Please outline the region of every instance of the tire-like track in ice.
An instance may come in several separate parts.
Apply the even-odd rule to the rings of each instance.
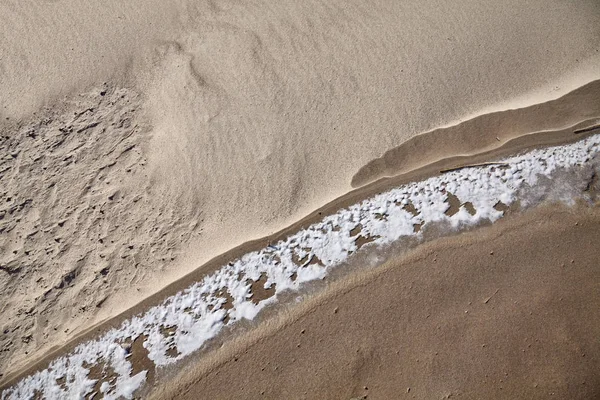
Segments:
[[[528,186],[535,186],[540,176],[550,177],[559,170],[585,164],[600,148],[600,134],[572,144],[531,151],[523,155],[508,158],[496,164],[453,171],[415,183],[407,184],[377,195],[328,216],[313,225],[259,251],[251,252],[226,265],[184,290],[164,300],[161,304],[127,320],[119,327],[111,330],[96,339],[82,343],[70,353],[51,362],[47,368],[24,378],[2,393],[1,399],[28,399],[38,397],[50,399],[107,398],[132,398],[134,392],[145,383],[148,371],[132,373],[132,343],[141,339],[151,361],[158,367],[174,363],[200,348],[224,327],[243,319],[253,319],[265,306],[277,302],[278,295],[285,291],[297,291],[307,282],[320,279],[368,242],[370,246],[384,245],[405,237],[422,235],[421,229],[424,225],[446,221],[456,228],[472,226],[484,220],[494,221],[502,216],[505,208],[515,201],[517,192]]]

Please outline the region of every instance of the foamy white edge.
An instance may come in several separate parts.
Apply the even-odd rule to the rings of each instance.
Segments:
[[[583,164],[599,149],[600,135],[596,135],[573,144],[537,150],[503,160],[509,167],[488,166],[462,169],[418,182],[406,184],[341,210],[271,246],[258,251],[248,253],[180,292],[165,299],[163,303],[122,323],[120,327],[109,331],[97,339],[80,344],[70,354],[53,360],[47,368],[23,379],[2,393],[1,399],[30,399],[37,392],[48,399],[82,398],[91,393],[96,381],[88,377],[90,366],[100,364],[111,368],[118,376],[116,380],[104,382],[94,398],[116,399],[122,396],[129,399],[146,381],[146,370],[130,377],[132,366],[125,343],[143,335],[149,336],[143,345],[149,352],[149,357],[158,367],[171,364],[199,349],[225,326],[225,316],[229,315],[228,326],[242,319],[252,319],[267,305],[276,302],[279,294],[287,290],[298,291],[303,283],[323,278],[330,270],[344,262],[357,248],[355,241],[359,235],[375,239],[372,245],[383,245],[397,240],[402,237],[422,235],[414,230],[413,225],[447,221],[455,228],[472,226],[483,220],[495,221],[504,214],[493,207],[500,201],[507,205],[513,203],[518,190],[526,185],[534,186],[539,176],[549,177],[555,170]],[[263,273],[267,278],[266,288],[275,285],[275,295],[256,304],[252,303],[249,280],[257,281]],[[448,191],[457,196],[462,203],[471,202],[476,211],[472,216],[464,206],[452,217],[446,216]],[[226,290],[234,300],[230,310],[223,309],[226,300],[222,295]],[[417,216],[403,209],[409,202],[418,210]],[[176,357],[168,357],[167,350],[174,347],[180,352]],[[351,237],[351,232],[359,223],[362,227],[360,232]],[[167,335],[161,333],[161,327],[169,327],[172,333]],[[318,257],[319,263],[309,263],[312,257]],[[301,266],[292,260],[305,260]],[[56,380],[65,379],[62,387]]]

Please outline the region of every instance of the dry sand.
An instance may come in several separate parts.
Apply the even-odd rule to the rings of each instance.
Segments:
[[[274,232],[349,191],[353,180],[356,185],[397,172],[403,172],[446,157],[486,151],[505,144],[510,138],[540,130],[563,128],[600,115],[598,80],[600,76],[600,9],[596,1],[466,2],[451,5],[438,1],[316,2],[194,2],[182,0],[91,3],[79,0],[20,2],[10,0],[0,3],[0,288],[0,374],[8,374],[79,332],[126,309],[215,256],[239,244]],[[582,86],[574,95],[512,113],[489,114],[462,128],[436,130],[486,113],[547,102]],[[410,141],[419,134],[430,131],[429,140]]]
[[[430,242],[376,270],[354,275],[284,316],[281,320],[211,354],[199,358],[176,377],[163,380],[152,398],[165,399],[196,399],[279,398],[378,399],[401,398],[432,399],[464,398],[525,399],[557,398],[562,399],[591,399],[600,397],[600,342],[600,320],[597,311],[600,306],[597,240],[600,236],[600,208],[547,206],[522,214],[512,215],[491,226],[458,236]]]

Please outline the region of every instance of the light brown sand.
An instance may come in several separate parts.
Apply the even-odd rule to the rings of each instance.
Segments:
[[[76,335],[54,331],[54,335],[44,336],[55,348],[39,359],[35,356],[24,357],[28,362],[27,367],[5,376],[0,381],[0,388],[14,384],[18,379],[44,367],[57,356],[71,351],[80,343],[94,338],[112,327],[118,327],[122,321],[155,305],[162,302],[164,298],[188,287],[228,262],[237,258],[248,252],[259,250],[267,244],[284,238],[336,211],[382,191],[405,183],[423,179],[446,170],[460,168],[465,165],[478,165],[483,160],[495,159],[534,147],[553,145],[582,139],[584,135],[598,133],[598,127],[594,128],[593,121],[585,121],[577,126],[562,130],[529,135],[512,140],[500,148],[476,156],[448,158],[414,171],[378,181],[353,191],[317,210],[301,220],[270,236],[245,243],[216,257],[183,278],[178,280],[151,296],[142,300],[130,309],[96,326],[88,326],[85,333]],[[99,271],[93,268],[86,268],[86,263],[80,262],[77,269],[61,276],[53,277],[58,283],[48,291],[26,316],[32,318],[38,313],[47,316],[52,315],[53,307],[60,310],[63,314],[56,314],[66,326],[72,326],[91,308],[79,307],[71,317],[70,325],[64,304],[72,300],[67,296],[74,294],[79,305],[91,305],[100,297],[100,302],[96,307],[101,307],[106,294],[119,285],[132,284],[126,279],[140,280],[137,272],[149,274],[153,272],[150,267],[140,272],[138,261],[143,258],[146,263],[154,257],[161,257],[165,252],[174,256],[181,246],[173,245],[174,237],[183,237],[179,242],[186,243],[182,233],[187,232],[185,221],[161,219],[159,223],[170,228],[158,231],[159,237],[152,236],[156,229],[146,231],[135,228],[139,222],[130,216],[111,226],[110,219],[95,218],[94,222],[100,226],[91,225],[87,236],[83,240],[100,238],[91,254],[102,261],[108,256],[117,269],[106,267]],[[593,162],[584,168],[554,179],[552,186],[540,191],[536,190],[531,199],[535,204],[543,198],[560,202],[566,196],[575,195],[591,201],[598,197],[597,162]],[[109,181],[100,173],[100,179],[88,188],[84,185],[84,189],[99,196],[103,201],[99,213],[104,209],[115,209],[118,216],[123,217],[121,198],[104,199],[104,195],[112,197],[110,184],[103,195],[101,188]],[[143,338],[139,338],[132,344],[136,350],[132,354],[134,369],[138,371],[149,369],[150,383],[154,384],[154,366],[147,358],[146,351],[141,345]],[[45,280],[32,280],[34,284],[26,288],[20,287],[8,300],[8,304],[19,304],[18,301],[28,301],[27,290],[34,292],[38,284],[48,290]],[[51,239],[58,229],[64,227],[67,223],[59,223],[40,233],[36,240],[55,243]],[[151,197],[142,202],[133,202],[130,207],[141,207],[134,216],[153,209]],[[78,253],[61,244],[54,247],[64,260]],[[381,255],[377,250],[374,254],[368,252],[365,261],[368,265],[381,264]],[[448,232],[428,229],[423,240],[430,240]],[[138,255],[132,256],[127,239],[132,240],[139,246]],[[119,172],[119,163],[110,162],[109,177]],[[406,252],[413,244],[401,242],[398,246],[399,252]],[[51,342],[54,337],[71,337],[66,343]],[[53,259],[36,254],[35,264]],[[125,272],[132,263],[136,274],[133,278]],[[133,176],[139,178],[144,169],[130,172]],[[449,199],[449,207],[458,210],[458,204]],[[234,332],[243,332],[245,327],[236,325]],[[23,315],[17,311],[16,318],[17,322],[23,319]],[[163,251],[152,253],[153,247],[162,247]],[[157,210],[152,218],[160,217],[163,211]],[[157,221],[150,219],[143,223],[157,225]],[[11,332],[3,337],[8,341],[15,332]],[[226,334],[219,341],[230,341],[230,337]],[[83,288],[76,286],[73,282],[84,282]],[[9,273],[15,276],[22,271],[18,269]],[[132,146],[126,142],[123,147],[128,150]],[[113,284],[107,285],[109,273]],[[82,188],[75,186],[71,189],[76,192]],[[46,325],[47,331],[51,328],[57,325]],[[340,279],[334,274],[330,277],[335,280]],[[114,283],[114,279],[122,279],[121,282]],[[76,118],[86,119],[77,113]],[[53,133],[50,128],[44,135]],[[15,345],[9,342],[8,350]],[[124,153],[136,152],[134,148]],[[347,273],[353,269],[342,268]],[[114,240],[108,238],[118,238],[115,245]],[[92,263],[98,261],[90,257]],[[125,229],[119,229],[122,223]],[[119,253],[111,254],[116,249]],[[114,95],[104,94],[110,98]],[[99,145],[104,142],[98,139]],[[19,264],[11,263],[11,267]],[[215,348],[210,344],[209,349]]]
[[[91,316],[103,307],[106,299],[116,291],[126,289],[136,292],[134,285],[171,262],[191,236],[198,221],[199,210],[181,207],[174,214],[171,204],[155,200],[152,183],[148,177],[147,162],[142,145],[149,128],[139,118],[140,98],[130,91],[124,90],[115,91],[102,88],[65,105],[65,110],[46,114],[43,121],[26,124],[12,131],[1,131],[12,135],[4,138],[0,146],[6,155],[1,164],[0,184],[3,200],[0,206],[0,333],[0,374],[24,361],[31,360],[31,351],[59,345],[75,331],[85,328]]]
[[[599,78],[600,14],[596,1],[482,2],[471,0],[456,4],[434,1],[348,3],[344,1],[273,2],[107,1],[97,4],[76,0],[18,2],[10,0],[0,3],[0,131],[1,135],[0,236],[0,374],[6,374],[99,321],[112,317],[217,255],[243,242],[273,233],[350,190],[352,178],[365,165],[406,142],[404,154],[421,154],[428,147],[427,159],[392,167],[394,171],[404,170],[445,157],[488,150],[525,131],[504,124],[500,142],[490,144],[492,134],[480,136],[497,118],[482,121],[454,140],[456,147],[428,142],[424,148],[409,140],[419,134],[485,113],[547,101]],[[554,129],[599,116],[596,88],[591,86],[555,107],[524,111],[536,129]]]
[[[569,208],[551,206],[509,217],[492,226],[455,237],[431,242],[404,257],[388,263],[381,269],[353,276],[312,301],[299,312],[289,314],[281,321],[263,329],[248,340],[226,345],[211,356],[206,355],[174,378],[163,381],[153,396],[160,399],[309,398],[347,399],[354,398],[383,399],[394,398],[438,399],[457,398],[532,399],[536,398],[591,399],[600,396],[600,342],[600,320],[597,311],[600,306],[597,240],[600,236],[600,208]]]

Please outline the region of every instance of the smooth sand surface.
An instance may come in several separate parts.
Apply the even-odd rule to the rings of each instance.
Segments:
[[[600,78],[600,10],[596,1],[462,2],[455,4],[434,1],[318,2],[195,2],[180,0],[88,3],[80,0],[18,2],[10,0],[0,3],[0,196],[0,374],[7,374],[94,324],[118,314],[217,255],[241,243],[273,233],[350,190],[353,178],[380,157],[406,143],[403,154],[421,154],[427,148],[427,157],[366,174],[367,181],[447,157],[490,150],[529,130],[557,129],[599,116],[595,80]],[[513,130],[509,122],[483,136],[489,126],[498,124],[498,115],[455,137],[453,148],[431,141],[420,147],[409,141],[417,135],[491,112],[541,103],[557,98],[592,81],[580,94],[546,108],[523,111],[533,122]]]
[[[600,306],[597,240],[600,236],[600,208],[545,206],[525,213],[510,216],[493,225],[454,237],[430,242],[376,270],[354,275],[338,284],[273,325],[197,360],[174,377],[161,383],[153,397],[162,399],[311,398],[346,399],[356,398],[375,399],[401,398],[438,399],[458,398],[531,399],[546,398],[591,399],[600,396],[600,382],[597,371],[600,367],[600,319],[596,311]]]

